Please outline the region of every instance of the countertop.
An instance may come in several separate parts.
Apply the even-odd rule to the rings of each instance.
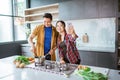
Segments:
[[[13,61],[18,55],[9,57],[1,59],[0,60],[0,80],[59,80],[57,79],[62,80],[83,80],[82,78],[74,74],[72,74],[68,77],[67,77],[63,75],[56,74],[52,73],[54,74],[48,72],[40,71],[32,69],[24,68],[22,69],[18,68],[17,69],[13,63]],[[110,78],[107,80],[119,80],[120,78],[120,74],[117,73],[120,72],[119,70],[115,70],[111,69],[109,71],[108,77]]]
[[[107,52],[114,53],[115,52],[115,48],[111,47],[97,47],[85,46],[81,46],[77,47],[79,49],[77,50],[86,51],[92,51],[103,52]],[[25,47],[26,46],[30,47],[30,45],[28,44],[21,44],[21,46]]]

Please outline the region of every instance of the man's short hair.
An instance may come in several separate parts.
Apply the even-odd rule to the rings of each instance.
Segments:
[[[43,18],[50,18],[52,21],[52,14],[50,13],[45,13],[43,16]]]

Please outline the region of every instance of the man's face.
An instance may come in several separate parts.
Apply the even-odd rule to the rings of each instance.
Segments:
[[[52,20],[49,18],[44,18],[43,20],[45,21],[43,22],[45,26],[46,27],[50,27],[51,25]]]

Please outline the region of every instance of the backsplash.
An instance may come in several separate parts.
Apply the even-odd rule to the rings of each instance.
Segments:
[[[67,23],[72,23],[73,27],[74,25],[75,31],[79,37],[76,42],[77,44],[78,49],[81,49],[81,47],[90,48],[92,47],[97,48],[108,48],[112,49],[110,48],[114,49],[111,51],[114,52],[115,48],[115,18],[101,18],[97,19],[91,19],[77,20],[73,20],[65,21],[67,26]],[[86,43],[82,40],[83,36],[86,32],[88,37],[88,42]],[[32,31],[33,29],[38,23],[34,24],[31,24],[31,25]],[[52,23],[55,25],[55,22]]]
[[[79,37],[77,40],[77,47],[83,47],[81,46],[90,47],[106,47],[115,48],[115,18],[101,18],[97,19],[91,19],[77,20],[65,21],[68,22],[66,23],[71,22],[75,28],[75,30]],[[82,36],[86,33],[87,33],[89,41],[88,43],[84,43],[82,40]]]

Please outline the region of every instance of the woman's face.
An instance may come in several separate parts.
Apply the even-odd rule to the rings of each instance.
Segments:
[[[64,25],[60,22],[58,22],[56,26],[56,29],[59,33],[64,32],[65,28],[64,30]]]

